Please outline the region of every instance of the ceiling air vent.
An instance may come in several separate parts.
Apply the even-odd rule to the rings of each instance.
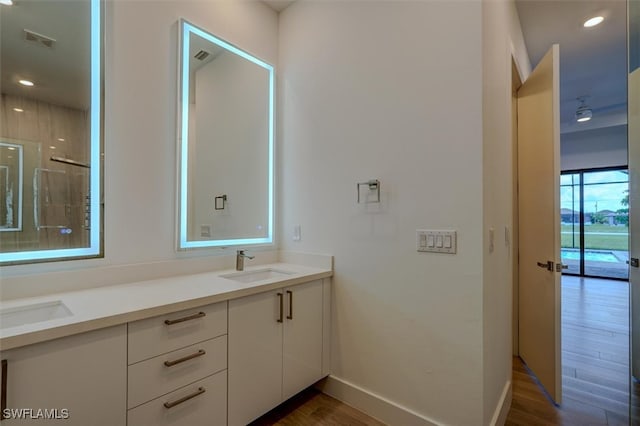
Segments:
[[[24,36],[25,40],[31,42],[36,43],[47,48],[53,48],[56,42],[56,40],[52,38],[37,33],[27,29],[24,29]]]
[[[203,50],[201,50],[195,54],[194,57],[194,58],[199,60],[201,61],[207,58],[210,54],[207,52]]]

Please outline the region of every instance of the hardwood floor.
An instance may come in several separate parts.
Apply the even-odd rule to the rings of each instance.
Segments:
[[[250,426],[269,426],[273,425],[288,426],[318,426],[322,425],[333,426],[343,425],[348,426],[385,426],[383,423],[337,400],[314,389],[309,388],[253,422]]]
[[[551,403],[518,357],[513,360],[513,400],[507,423],[509,425],[619,425],[640,424],[639,419],[634,416],[631,423],[629,417],[629,307],[628,282],[564,276],[562,284],[562,352],[563,374],[563,402],[560,408]],[[632,406],[634,412],[639,412],[635,397]]]

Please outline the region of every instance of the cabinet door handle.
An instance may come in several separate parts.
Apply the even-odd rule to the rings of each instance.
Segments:
[[[199,387],[198,390],[191,394],[177,400],[169,402],[166,402],[163,404],[165,408],[169,409],[174,407],[185,402],[206,392],[206,389],[203,387]]]
[[[290,320],[293,319],[293,295],[292,291],[288,290],[286,292],[289,296],[289,313],[286,318]]]
[[[198,313],[180,318],[172,320],[166,320],[163,322],[167,325],[171,325],[191,320],[199,318],[206,316],[206,312],[198,312]]]
[[[205,350],[200,349],[198,352],[192,354],[175,360],[169,361],[165,361],[164,364],[165,366],[170,367],[181,363],[198,357],[202,356],[206,354]]]
[[[277,322],[282,323],[283,321],[283,293],[277,293],[279,300],[279,317],[277,320]]]
[[[2,377],[0,395],[0,421],[5,419],[4,412],[7,407],[7,383],[8,363],[6,359],[1,361],[1,371]]]

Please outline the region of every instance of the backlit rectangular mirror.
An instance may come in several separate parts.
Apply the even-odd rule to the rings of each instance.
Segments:
[[[273,66],[212,34],[181,19],[180,24],[180,69],[178,118],[179,126],[178,142],[179,166],[178,249],[273,243],[273,234],[274,70]]]
[[[0,3],[0,252],[0,265],[101,256],[101,159],[102,59],[101,2],[97,0],[15,0]]]

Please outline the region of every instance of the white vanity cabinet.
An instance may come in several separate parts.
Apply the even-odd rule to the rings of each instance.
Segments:
[[[125,324],[0,352],[0,356],[3,361],[3,381],[2,398],[6,398],[6,408],[13,411],[14,415],[21,415],[27,419],[3,419],[1,425],[49,425],[63,424],[67,426],[126,426],[126,379],[127,333]]]
[[[228,426],[245,425],[323,377],[323,318],[327,314],[323,302],[323,280],[316,280],[311,282],[231,300],[228,309],[229,344],[228,349]]]
[[[128,426],[226,426],[227,344],[227,301],[206,306],[129,323],[128,344]]]

